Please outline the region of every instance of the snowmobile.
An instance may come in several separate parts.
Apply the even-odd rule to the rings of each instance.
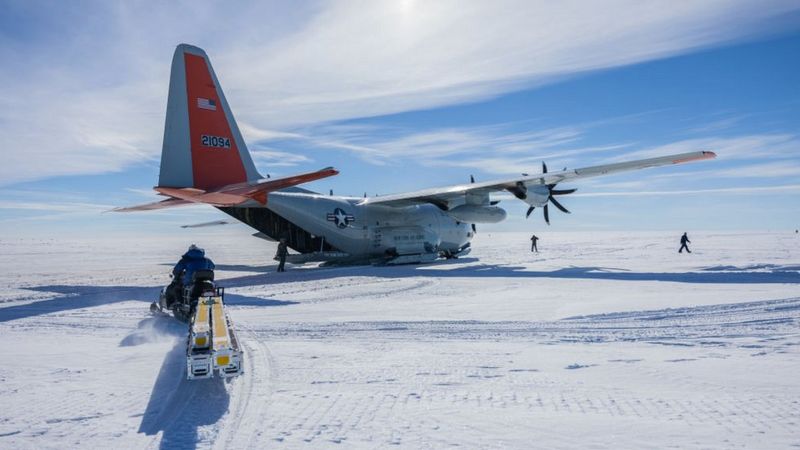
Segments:
[[[189,322],[190,319],[196,307],[198,299],[205,296],[221,296],[221,288],[217,288],[214,282],[214,271],[210,269],[202,269],[194,272],[192,276],[192,282],[188,285],[180,285],[178,289],[173,289],[172,284],[161,289],[158,302],[152,303],[150,307],[151,312],[159,312],[172,311],[175,318],[183,322]],[[175,291],[179,292],[178,299],[174,294]]]
[[[187,371],[187,378],[191,380],[209,378],[216,372],[223,378],[235,377],[243,373],[243,354],[230,318],[224,308],[224,288],[215,285],[213,269],[203,269],[193,272],[191,284],[177,288],[173,285],[162,288],[158,302],[151,303],[150,310],[154,313],[162,313],[171,310],[175,318],[189,324],[186,353]],[[176,290],[181,293],[175,299]]]

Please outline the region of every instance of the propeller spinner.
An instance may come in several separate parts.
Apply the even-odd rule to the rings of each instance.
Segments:
[[[560,195],[565,195],[573,193],[578,189],[555,189],[557,183],[547,184],[548,192],[548,202],[543,206],[544,218],[546,223],[550,225],[548,206],[548,203],[551,203],[564,213],[570,213],[570,211],[568,210],[555,199],[555,196]],[[526,218],[528,218],[534,210],[535,206],[530,206],[526,213]],[[542,171],[545,175],[547,172],[547,165],[542,161]]]

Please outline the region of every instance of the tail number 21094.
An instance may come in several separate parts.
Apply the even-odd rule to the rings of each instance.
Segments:
[[[230,138],[224,137],[213,136],[205,135],[201,135],[201,145],[208,147],[223,148],[227,149],[231,148]]]

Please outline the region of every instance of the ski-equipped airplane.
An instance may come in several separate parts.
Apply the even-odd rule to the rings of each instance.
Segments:
[[[555,197],[572,193],[577,189],[556,189],[561,182],[637,169],[715,158],[714,152],[701,151],[549,173],[543,162],[542,173],[498,180],[427,189],[414,192],[365,198],[324,195],[296,187],[300,184],[339,174],[332,167],[278,179],[264,179],[257,171],[206,53],[197,47],[181,43],[176,49],[172,63],[159,180],[155,190],[168,198],[158,202],[116,209],[120,211],[152,210],[198,203],[209,204],[258,231],[255,236],[273,240],[286,239],[288,246],[300,255],[292,255],[295,262],[330,259],[379,260],[388,263],[416,263],[469,253],[476,224],[501,222],[507,214],[491,197],[492,193],[507,192],[528,205],[527,217],[537,207],[542,207],[545,221],[549,224],[549,203],[565,213],[569,212]]]

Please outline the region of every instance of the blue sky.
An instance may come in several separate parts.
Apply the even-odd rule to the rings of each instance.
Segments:
[[[552,168],[575,167],[683,151],[713,150],[718,160],[575,182],[578,192],[562,200],[573,214],[553,213],[551,230],[793,230],[800,225],[800,9],[795,1],[618,2],[305,2],[290,8],[283,2],[243,4],[176,2],[166,6],[144,2],[0,2],[0,57],[7,62],[0,71],[0,135],[4,164],[0,169],[0,232],[5,237],[154,233],[191,233],[177,225],[223,218],[210,206],[143,214],[100,214],[111,207],[152,201],[157,178],[170,59],[175,45],[186,41],[206,48],[261,173],[277,176],[334,165],[340,176],[308,185],[312,189],[340,194],[385,194],[464,182],[473,174],[479,180],[539,171],[542,159]],[[485,230],[544,230],[540,213],[524,219],[526,205],[501,195],[510,219]]]

